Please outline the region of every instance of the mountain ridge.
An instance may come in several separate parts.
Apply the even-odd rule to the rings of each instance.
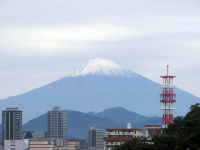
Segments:
[[[136,128],[140,128],[144,129],[145,125],[150,123],[155,124],[161,124],[161,118],[159,117],[155,117],[152,121],[152,117],[149,117],[143,116],[137,113],[133,112],[121,107],[112,107],[114,108],[105,109],[104,111],[97,113],[93,113],[92,115],[89,113],[84,113],[79,111],[67,110],[63,110],[67,112],[67,132],[68,138],[88,138],[88,132],[91,127],[100,128],[98,129],[115,128],[126,128],[126,126],[127,122],[131,122],[133,126],[131,127]],[[31,120],[23,125],[23,130],[26,131],[40,131],[42,132],[47,131],[47,114],[43,114]],[[119,122],[121,121],[115,119],[115,115],[116,117],[122,111],[122,109],[125,115],[121,118],[122,122]],[[111,115],[107,116],[100,115],[106,112],[109,112],[110,114]],[[130,118],[129,114],[134,114]]]
[[[0,104],[4,109],[8,107],[17,107],[23,111],[24,121],[26,122],[33,118],[42,114],[51,109],[55,106],[61,106],[71,110],[75,110],[83,112],[93,111],[98,112],[111,107],[122,107],[127,109],[136,112],[145,116],[160,116],[162,113],[160,109],[161,106],[160,101],[161,85],[138,74],[134,72],[133,76],[124,76],[102,75],[91,74],[84,76],[69,77],[65,77],[38,88],[17,96],[13,96],[6,99],[0,101]],[[199,98],[186,92],[179,89],[175,89],[175,93],[177,94],[177,101],[175,104],[175,116],[179,115],[183,116],[189,109],[192,104],[199,102]]]

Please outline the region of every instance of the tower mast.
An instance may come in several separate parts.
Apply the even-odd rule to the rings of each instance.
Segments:
[[[175,76],[173,76],[169,75],[169,65],[167,65],[167,75],[163,76],[159,76],[162,78],[163,78],[163,85],[162,90],[163,90],[162,94],[160,94],[161,99],[160,100],[161,103],[163,103],[163,108],[161,108],[163,111],[162,124],[163,128],[166,128],[169,124],[173,122],[173,110],[176,108],[173,108],[173,103],[177,101],[175,100],[176,94],[174,94],[173,87],[173,78],[177,77]]]

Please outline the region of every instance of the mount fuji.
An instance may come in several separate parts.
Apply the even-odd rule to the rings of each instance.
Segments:
[[[161,105],[159,101],[159,95],[161,91],[161,85],[138,74],[130,70],[125,69],[113,62],[109,60],[101,59],[97,58],[88,62],[88,64],[80,67],[71,75],[58,80],[41,87],[20,95],[11,97],[5,99],[0,101],[1,108],[13,107],[17,107],[23,111],[23,117],[25,122],[33,118],[45,113],[50,110],[55,106],[59,106],[63,109],[74,110],[85,112],[91,111],[98,112],[107,109],[111,107],[122,107],[146,116],[161,116],[161,111],[160,109]],[[184,91],[180,89],[176,89],[177,98],[177,102],[175,104],[176,109],[175,111],[175,115],[184,115],[192,104],[199,102],[199,98]]]
[[[136,75],[135,73],[129,70],[123,68],[117,64],[112,61],[98,58],[95,59],[91,60],[90,60],[87,65],[83,65],[75,71],[75,72],[72,76],[76,77],[79,76],[95,75],[112,76],[131,76]]]

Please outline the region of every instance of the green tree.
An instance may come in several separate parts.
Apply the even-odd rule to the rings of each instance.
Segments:
[[[163,133],[170,135],[175,135],[173,134],[178,135],[181,137],[185,136],[184,135],[184,126],[185,128],[184,124],[183,117],[178,117],[174,118],[174,119],[173,123],[169,124],[168,128],[165,128],[163,131]]]
[[[145,142],[135,138],[135,139],[130,140],[121,145],[115,147],[114,150],[153,150],[152,147],[153,149],[152,145],[150,145],[146,143]]]
[[[154,142],[153,146],[154,150],[181,150],[180,146],[181,144],[181,139],[179,135],[174,134],[168,135],[170,134],[163,133],[163,134],[156,136],[153,137],[153,142]]]
[[[191,106],[189,111],[184,118],[180,117],[175,118],[173,123],[172,123],[162,132],[169,135],[170,136],[175,135],[178,137],[176,142],[178,142],[178,147],[176,148],[186,150],[186,149],[191,150],[195,150],[200,149],[200,110],[200,104],[198,103],[196,104]],[[181,141],[178,140],[180,137]]]
[[[187,114],[184,119],[184,130],[183,147],[186,148],[190,148],[190,150],[195,150],[200,149],[200,104],[198,103],[194,105],[193,104],[190,108],[190,110]]]
[[[155,144],[148,144],[144,142],[146,141],[141,141],[137,139],[134,139],[126,142],[122,145],[116,147],[115,150],[200,150],[200,104],[198,103],[196,104],[191,106],[189,111],[184,118],[182,117],[177,117],[175,118],[173,123],[169,124],[168,128],[164,129],[162,134],[153,137],[153,143]]]
[[[138,150],[140,143],[141,142],[137,139],[133,139],[131,140],[130,140],[121,145],[115,147],[114,150]]]

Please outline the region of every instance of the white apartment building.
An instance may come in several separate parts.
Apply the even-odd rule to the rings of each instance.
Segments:
[[[107,150],[111,150],[115,147],[113,146],[124,144],[125,142],[134,138],[139,138],[137,139],[143,140],[144,138],[143,132],[142,134],[143,129],[138,129],[130,128],[128,129],[106,129],[107,133],[107,137],[104,137],[103,139],[105,143],[105,148],[103,149]]]

